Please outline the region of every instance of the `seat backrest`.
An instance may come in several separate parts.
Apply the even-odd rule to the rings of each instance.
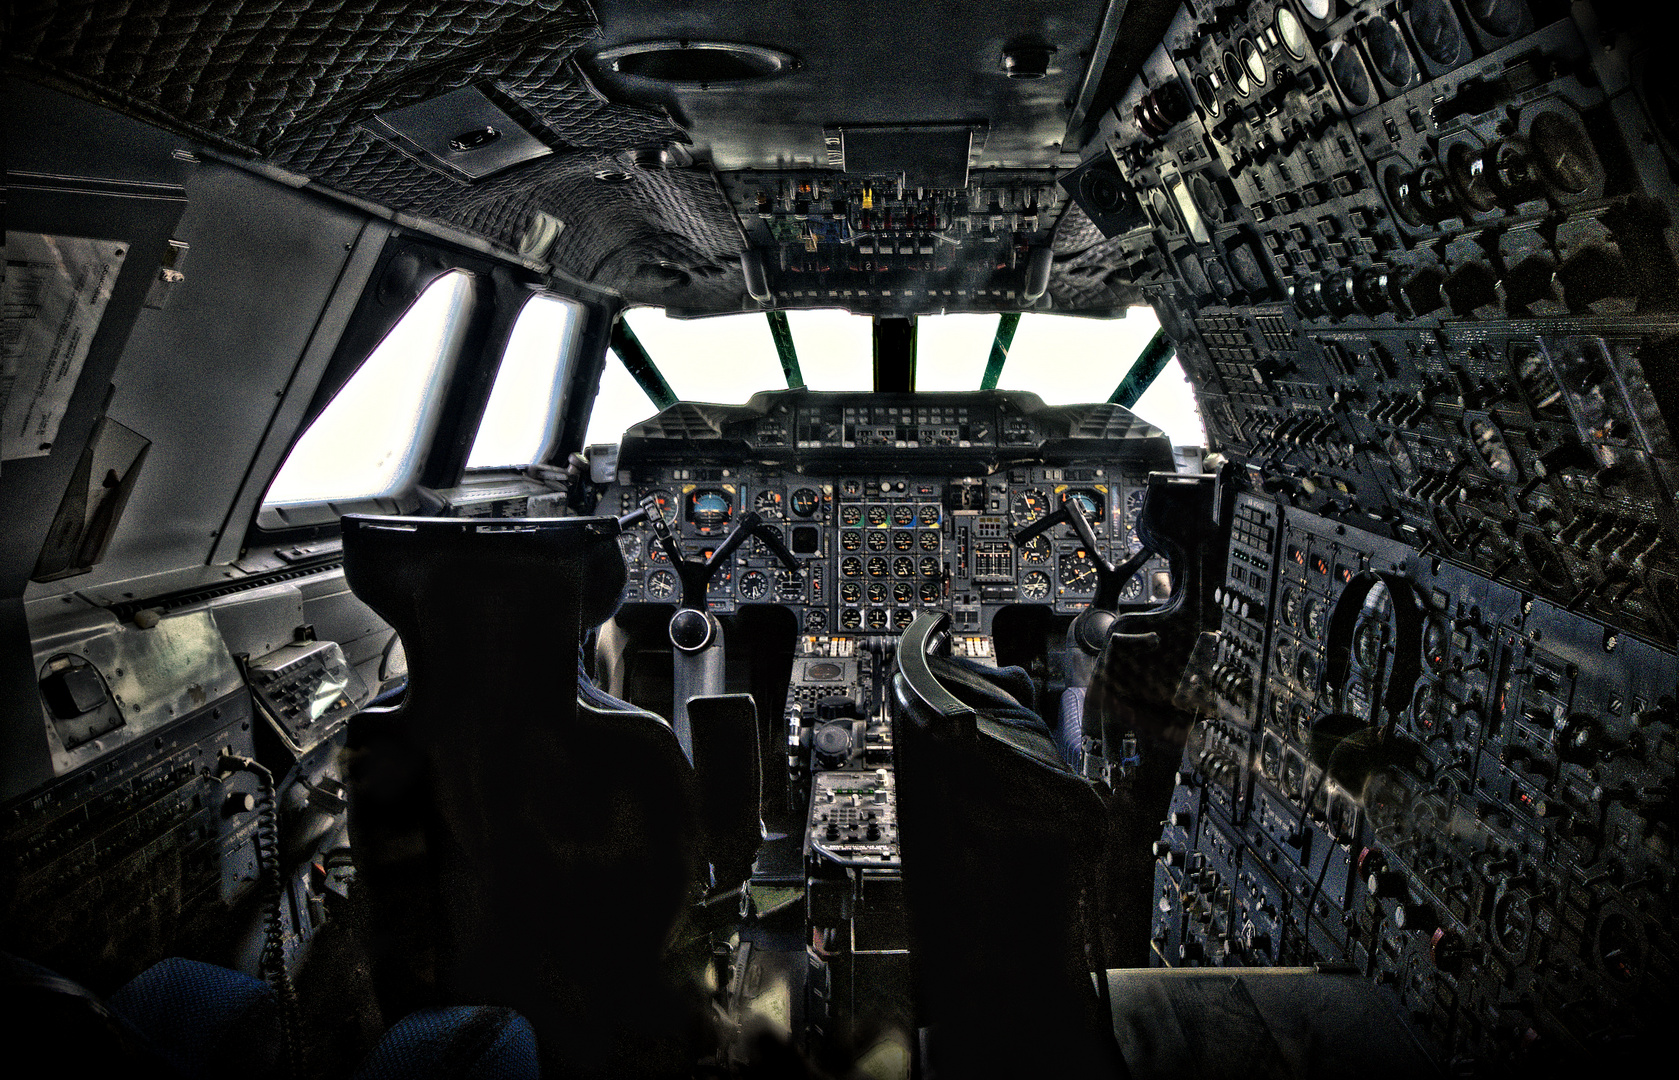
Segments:
[[[581,630],[611,617],[625,576],[614,519],[465,520],[353,517],[344,518],[345,574],[351,589],[398,632],[408,655],[410,682],[405,701],[393,710],[365,713],[351,723],[351,830],[376,975],[388,1016],[431,1005],[502,1003],[529,1017],[545,1050],[615,1030],[611,1014],[661,978],[662,947],[686,901],[695,866],[693,773],[667,723],[650,712],[578,703],[577,649]]]
[[[1102,1075],[1113,1063],[1100,1033],[1106,1029],[1091,990],[1085,945],[1094,927],[1087,917],[1105,850],[1107,818],[1099,796],[1062,760],[1048,727],[1029,705],[1030,683],[1019,669],[992,671],[930,653],[948,616],[922,613],[901,638],[893,685],[893,732],[900,838],[918,998],[941,1075],[1020,1075],[1017,1069],[1050,1067],[1043,1075]]]

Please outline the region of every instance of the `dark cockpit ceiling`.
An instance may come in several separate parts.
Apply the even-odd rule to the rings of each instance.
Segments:
[[[697,315],[771,307],[836,306],[881,314],[1032,308],[1110,316],[1141,300],[1128,282],[1112,276],[1104,239],[1054,182],[1080,161],[1079,148],[1128,85],[1176,7],[1161,0],[1074,0],[895,7],[857,0],[817,3],[640,4],[575,0],[318,2],[220,8],[185,2],[80,4],[51,0],[19,6],[5,50],[13,70],[119,106],[299,185],[310,184],[432,222],[521,258],[571,289],[584,282],[629,301]],[[470,177],[414,152],[397,112],[463,93],[477,96],[536,157]],[[849,201],[850,225],[784,233],[764,214],[765,198],[841,217],[835,202]],[[859,206],[878,196],[869,243],[852,241]],[[740,257],[753,249],[768,269],[767,284],[749,284]],[[1034,254],[1049,269],[1040,291],[1025,287]],[[809,275],[822,276],[821,291],[804,288]]]

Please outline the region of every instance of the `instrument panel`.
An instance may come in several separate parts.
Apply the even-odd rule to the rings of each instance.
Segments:
[[[757,540],[749,541],[713,580],[708,604],[720,614],[754,603],[781,604],[796,609],[804,633],[897,633],[924,607],[950,608],[960,630],[988,633],[998,611],[1012,604],[1038,605],[1067,616],[1084,609],[1094,592],[1096,576],[1092,553],[1065,527],[1017,548],[1010,536],[1071,500],[1090,519],[1102,554],[1119,562],[1142,547],[1135,528],[1147,484],[1147,473],[1120,465],[1071,468],[1037,465],[984,475],[949,478],[901,474],[825,477],[771,470],[655,466],[606,491],[601,508],[625,514],[649,494],[659,504],[690,557],[706,558],[740,513],[755,511],[776,530],[806,570],[802,576],[789,573]],[[677,576],[648,530],[631,530],[620,539],[630,578],[625,602],[676,603],[681,592]],[[1168,600],[1173,586],[1164,560],[1150,560],[1122,589],[1121,603],[1144,605]]]

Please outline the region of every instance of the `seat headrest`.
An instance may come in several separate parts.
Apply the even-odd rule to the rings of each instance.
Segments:
[[[401,631],[427,597],[440,591],[455,597],[480,593],[490,602],[504,606],[512,596],[533,606],[557,608],[564,599],[575,595],[582,629],[599,625],[616,613],[626,581],[626,570],[617,541],[619,529],[615,518],[601,517],[485,520],[357,515],[342,518],[347,581],[355,593]]]

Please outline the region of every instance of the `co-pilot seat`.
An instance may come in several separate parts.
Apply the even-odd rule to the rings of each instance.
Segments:
[[[401,635],[411,677],[402,705],[363,713],[352,722],[348,759],[361,926],[386,1016],[400,1016],[420,1007],[491,1004],[512,1006],[533,1022],[548,1070],[583,1076],[676,1076],[692,1065],[689,1037],[694,1010],[666,962],[665,945],[688,900],[698,861],[700,818],[692,768],[663,719],[592,691],[580,700],[577,655],[580,633],[612,616],[626,577],[613,518],[468,520],[350,516],[343,519],[345,574],[351,589]]]
[[[1089,974],[1099,966],[1097,893],[1108,827],[1100,796],[1064,760],[1048,727],[1034,709],[1032,684],[1021,669],[990,669],[949,657],[949,615],[923,611],[901,638],[893,680],[893,733],[901,849],[919,1009],[926,1029],[925,1062],[928,1079],[1023,1076],[1114,1077],[1124,1074],[1108,1015]]]

